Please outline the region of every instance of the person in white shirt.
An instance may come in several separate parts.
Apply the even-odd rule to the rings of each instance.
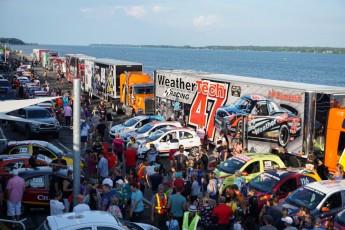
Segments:
[[[56,192],[54,199],[50,200],[50,215],[58,215],[63,213],[66,212],[66,208],[63,203],[59,201],[62,197],[62,193],[60,190]]]
[[[84,203],[84,196],[82,194],[78,194],[76,198],[76,202],[79,203],[73,208],[73,212],[91,211],[90,207],[89,206],[89,205]]]

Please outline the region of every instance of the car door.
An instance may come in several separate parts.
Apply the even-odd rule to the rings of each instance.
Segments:
[[[193,147],[198,146],[198,143],[195,143],[192,133],[188,131],[182,130],[183,131],[179,131],[178,134],[179,143],[180,145],[184,145],[185,149],[189,149]]]
[[[19,121],[15,121],[15,124],[17,128],[18,129],[22,131],[26,130],[25,129],[25,126],[26,122]],[[27,117],[27,111],[24,109],[19,109],[18,112],[18,117],[21,118],[26,119]]]
[[[286,197],[292,192],[297,189],[298,185],[297,183],[297,179],[295,175],[291,176],[293,177],[288,177],[284,178],[282,182],[280,183],[279,183],[276,194],[279,198],[279,200],[283,200]]]
[[[320,218],[323,219],[329,217],[331,217],[335,215],[343,209],[344,201],[343,196],[344,198],[344,192],[340,191],[336,192],[335,192],[327,196],[327,197],[322,204],[320,212]]]
[[[24,207],[27,209],[32,209],[30,208],[31,206],[44,205],[49,206],[49,182],[47,176],[43,174],[39,174],[41,175],[28,176],[25,180],[25,191],[23,197],[23,203],[27,205],[30,204],[30,207]]]
[[[253,178],[260,174],[262,166],[260,166],[261,162],[258,160],[254,161],[252,161],[246,164],[243,168],[242,172],[245,172],[243,173],[248,175],[246,176],[243,177],[247,180],[245,181],[248,182]]]
[[[52,159],[53,160],[57,158],[57,157],[53,152],[48,149],[41,146],[33,145],[33,151],[36,151],[34,150],[38,151],[38,153],[48,157]]]
[[[167,153],[170,151],[169,142],[170,138],[171,140],[171,134],[169,133],[165,133],[165,134],[161,136],[158,140],[158,144],[157,149],[160,153]]]

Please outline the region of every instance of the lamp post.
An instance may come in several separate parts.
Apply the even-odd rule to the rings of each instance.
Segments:
[[[4,44],[0,44],[4,46],[4,56],[5,64],[7,62],[6,51],[6,46],[10,45],[7,43],[2,43]]]

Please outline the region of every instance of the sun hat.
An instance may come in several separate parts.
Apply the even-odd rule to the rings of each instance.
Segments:
[[[293,219],[291,217],[287,216],[288,217],[281,218],[282,221],[287,223],[288,224],[292,224],[293,223]]]
[[[122,185],[124,184],[124,181],[121,179],[120,179],[116,181],[117,184]]]
[[[190,212],[197,212],[197,209],[195,205],[190,205],[188,209]]]

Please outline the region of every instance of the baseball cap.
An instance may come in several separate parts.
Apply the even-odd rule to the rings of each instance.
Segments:
[[[13,169],[11,172],[12,175],[18,175],[18,169]]]
[[[288,224],[292,224],[293,223],[293,219],[291,217],[287,216],[288,217],[281,218],[282,221],[287,223]]]
[[[102,181],[102,185],[108,184],[110,187],[113,187],[113,182],[110,178],[106,178]]]
[[[124,181],[121,179],[120,179],[116,181],[117,184],[122,185],[124,184]]]

